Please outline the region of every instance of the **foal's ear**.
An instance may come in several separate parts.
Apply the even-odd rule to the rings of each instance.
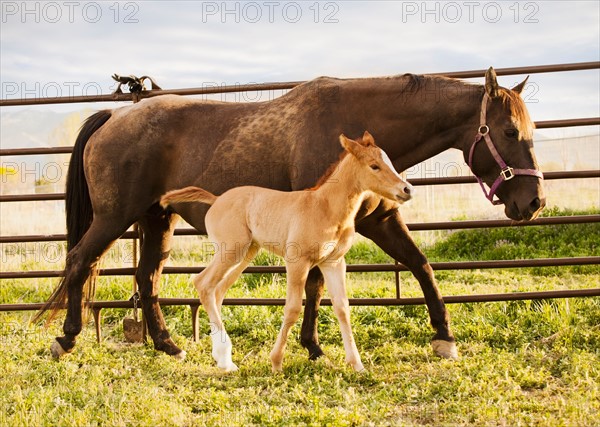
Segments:
[[[340,139],[340,143],[345,150],[356,156],[360,151],[361,145],[355,141],[346,137],[344,134],[340,134],[339,141]]]
[[[366,147],[373,146],[375,146],[376,145],[373,137],[368,131],[365,131],[362,138],[362,145]]]
[[[497,97],[499,93],[499,86],[497,82],[497,78],[495,70],[491,67],[485,72],[485,90],[489,97],[492,98]]]
[[[517,94],[521,94],[529,78],[529,74],[524,80],[524,81],[512,88],[511,90],[517,93]]]

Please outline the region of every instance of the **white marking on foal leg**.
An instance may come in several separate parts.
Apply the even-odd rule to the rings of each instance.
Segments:
[[[62,356],[68,353],[68,352],[64,350],[58,341],[54,340],[52,344],[51,345],[50,350],[53,358],[58,359]]]
[[[452,360],[458,360],[459,358],[458,352],[457,350],[456,343],[442,340],[433,340],[431,344],[434,351],[440,357]]]
[[[217,363],[218,368],[222,369],[227,372],[237,371],[238,367],[232,362],[232,343],[226,331],[215,328],[211,334],[212,346],[212,355]]]

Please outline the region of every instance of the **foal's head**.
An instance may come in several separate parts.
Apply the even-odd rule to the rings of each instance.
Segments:
[[[413,187],[397,173],[390,159],[384,151],[376,145],[371,133],[365,131],[364,135],[356,140],[350,139],[343,135],[340,135],[340,142],[346,151],[357,160],[356,164],[358,165],[354,173],[355,179],[360,183],[363,188],[400,203],[407,201],[412,197]]]

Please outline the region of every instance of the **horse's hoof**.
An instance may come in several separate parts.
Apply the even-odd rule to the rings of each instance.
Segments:
[[[318,346],[316,346],[309,350],[309,360],[313,361],[325,355],[321,348]]]
[[[58,359],[69,352],[65,351],[57,340],[55,340],[51,345],[50,349],[52,356],[54,359]]]
[[[182,351],[172,356],[173,357],[177,360],[181,361],[185,360],[187,354],[185,350],[182,350]]]
[[[442,340],[433,340],[431,344],[435,354],[443,358],[451,360],[455,360],[455,361],[459,359],[457,348],[455,342],[446,341]]]

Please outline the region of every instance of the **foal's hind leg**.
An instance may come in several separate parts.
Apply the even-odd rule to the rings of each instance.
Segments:
[[[300,261],[286,263],[287,283],[287,291],[283,322],[277,339],[273,349],[270,354],[273,372],[278,372],[282,371],[282,367],[283,357],[288,337],[291,329],[299,317],[302,307],[302,300],[303,290],[310,267],[309,265]]]
[[[216,293],[216,288],[224,282],[229,275],[229,280],[235,280],[231,274],[228,275],[228,271],[231,272],[231,265],[220,261],[215,254],[213,261],[193,280],[200,297],[201,302],[207,313],[211,327],[212,355],[216,362],[218,367],[228,372],[237,370],[239,368],[232,362],[232,344],[223,324],[220,311],[220,305],[217,300]]]
[[[215,290],[215,295],[218,308],[220,312],[226,291],[232,286],[242,273],[255,257],[260,249],[258,245],[252,243],[248,248],[246,252],[238,266],[228,273],[221,282],[219,282]]]
[[[139,264],[136,274],[136,278],[140,291],[143,313],[148,326],[148,330],[155,348],[179,359],[185,359],[186,352],[180,349],[171,339],[162,314],[158,300],[161,273],[170,251],[170,242],[178,215],[162,210],[146,214],[138,223],[143,231],[143,241]]]
[[[228,253],[224,250],[228,245],[222,242],[209,265],[193,280],[200,297],[201,301],[208,315],[211,327],[212,355],[216,362],[218,367],[228,372],[239,369],[232,361],[232,344],[223,324],[221,316],[221,306],[225,293],[251,261],[258,251],[258,247],[249,243],[243,247],[238,244],[245,240],[249,240],[249,236],[240,237],[240,241],[228,246],[237,248],[237,250]]]
[[[55,338],[57,339],[51,346],[52,355],[57,358],[72,350],[75,345],[77,335],[82,331],[82,293],[84,284],[89,277],[94,266],[102,255],[120,235],[124,233],[129,225],[120,224],[115,220],[94,219],[90,227],[81,240],[68,254],[64,273],[64,277],[60,287],[65,289],[68,293],[67,312],[63,328],[64,336]]]

